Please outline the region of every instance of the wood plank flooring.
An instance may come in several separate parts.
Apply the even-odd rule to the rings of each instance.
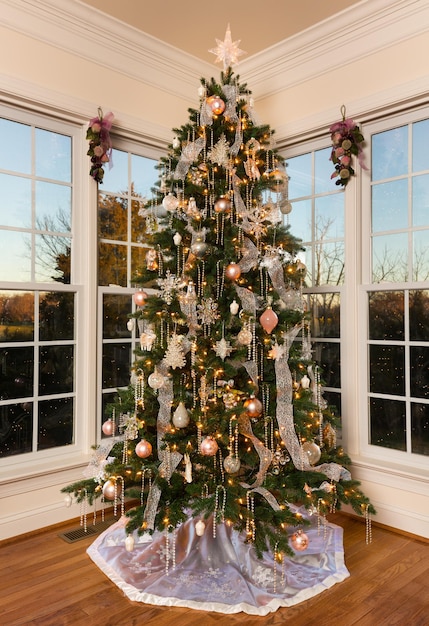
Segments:
[[[314,598],[290,608],[284,608],[265,617],[255,617],[244,614],[226,615],[172,607],[158,607],[130,601],[97,567],[86,554],[86,549],[94,539],[94,535],[71,544],[58,537],[58,533],[77,528],[76,520],[60,528],[49,528],[40,533],[0,544],[0,626],[144,626],[282,626],[286,624],[297,626],[429,626],[429,543],[373,525],[373,543],[367,546],[365,542],[365,529],[363,521],[338,512],[331,520],[344,528],[345,558],[350,577]]]

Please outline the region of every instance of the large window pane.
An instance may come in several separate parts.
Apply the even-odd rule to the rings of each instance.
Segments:
[[[300,239],[304,242],[310,242],[312,239],[312,226],[311,207],[312,209],[311,200],[296,201],[292,203],[292,210],[288,217],[291,233],[296,237]]]
[[[67,182],[71,182],[71,137],[38,128],[35,129],[36,145],[36,176],[49,179]]]
[[[131,178],[133,186],[133,193],[137,196],[147,199],[152,197],[151,190],[159,175],[159,174],[156,168],[156,162],[152,159],[131,153]]]
[[[131,357],[131,346],[128,344],[103,344],[103,368],[102,384],[103,388],[115,388],[127,386],[129,384]]]
[[[411,396],[418,398],[424,398],[429,399],[429,347],[417,346],[410,346],[410,390]]]
[[[128,236],[128,202],[126,198],[102,193],[99,193],[98,218],[98,234],[100,238],[118,241],[126,241]]]
[[[2,118],[0,118],[0,169],[28,174],[31,174],[31,126],[25,124]]]
[[[38,282],[60,282],[65,284],[69,284],[71,279],[71,238],[45,234],[35,235],[35,280]]]
[[[386,235],[373,237],[372,244],[372,281],[375,283],[388,282],[402,282],[408,280],[408,237],[406,233],[400,233],[398,234]]]
[[[369,345],[370,369],[370,391],[376,393],[380,393],[392,395],[404,395],[405,391],[405,355],[403,346],[381,345]]]
[[[314,342],[314,358],[316,362],[320,367],[322,372],[323,385],[327,387],[337,388],[341,388],[340,361],[340,344],[331,342]]]
[[[424,170],[429,170],[429,157],[427,148],[429,144],[429,120],[424,120],[413,123],[412,127],[412,140],[413,144],[412,149],[412,168],[413,172],[416,172]]]
[[[0,173],[0,221],[1,225],[19,228],[31,228],[32,224],[31,203],[31,179]]]
[[[315,199],[315,235],[317,240],[325,241],[331,239],[339,239],[344,237],[344,200],[343,195],[338,193],[320,197]]]
[[[39,395],[48,395],[59,394],[73,391],[74,383],[74,353],[73,346],[47,346],[39,349]]]
[[[332,191],[333,186],[332,184],[331,175],[334,170],[334,166],[330,160],[331,148],[327,148],[325,149],[315,151],[315,180],[314,182],[315,186],[314,190],[316,194],[326,193],[327,192]]]
[[[404,293],[401,291],[382,291],[370,293],[368,297],[369,311],[369,339],[384,340],[389,339],[400,340],[404,340]]]
[[[417,176],[412,179],[412,226],[429,226],[429,174]]]
[[[66,233],[70,232],[71,226],[71,188],[68,186],[40,181],[36,181],[36,188],[35,202],[36,214],[36,229],[48,232]]]
[[[310,153],[290,158],[287,161],[287,172],[289,179],[289,196],[291,199],[295,198],[299,198],[311,195],[312,191],[312,154]]]
[[[314,338],[326,337],[335,338],[340,338],[340,293],[324,293],[322,294],[312,294],[310,297],[310,309],[312,313],[312,328],[311,333]]]
[[[407,227],[408,223],[408,181],[403,179],[380,184],[372,187],[372,228],[373,232],[403,229]]]
[[[75,294],[62,292],[48,292],[39,294],[39,337],[41,341],[70,340],[74,339],[74,308]]]
[[[5,404],[0,407],[0,458],[14,455],[27,453],[32,451],[33,423],[33,405],[30,401],[16,404]]]
[[[127,323],[131,309],[131,304],[132,300],[129,294],[120,295],[118,294],[104,294],[103,299],[103,310],[104,314],[103,321],[103,338],[110,339],[114,339],[124,337],[130,338],[130,333],[127,328]]]
[[[0,342],[31,341],[34,337],[34,293],[30,292],[16,291],[6,291],[0,291]]]
[[[0,349],[0,369],[1,373],[0,380],[0,399],[5,400],[16,398],[28,398],[34,395],[33,381],[34,367],[34,351],[33,347],[6,347]]]
[[[410,341],[429,341],[429,290],[415,290],[410,292],[409,299]]]
[[[0,246],[2,258],[0,265],[0,281],[27,282],[31,281],[31,235],[21,232],[17,232],[4,230],[0,230]]]
[[[128,153],[124,151],[113,148],[111,161],[112,167],[108,166],[104,167],[103,190],[109,192],[123,194],[127,192],[129,185],[128,158]]]
[[[429,456],[429,404],[423,404],[411,403],[411,434],[412,440],[411,444],[413,453]]]
[[[40,450],[72,444],[74,439],[73,407],[74,403],[73,398],[59,398],[44,401],[39,403],[39,419],[38,442],[38,450]]]
[[[370,398],[370,444],[405,451],[406,449],[406,427],[405,402],[395,400],[379,398]]]
[[[429,280],[429,230],[421,230],[413,233],[413,258],[412,279],[415,281],[425,281]]]
[[[343,242],[334,242],[336,243],[318,244],[315,247],[315,256],[314,261],[315,265],[313,277],[313,285],[341,285],[344,281],[344,246]]]
[[[117,285],[125,287],[127,286],[127,246],[107,244],[101,242],[99,245],[99,285]]]
[[[372,136],[372,179],[375,181],[407,174],[408,170],[408,126],[402,126]]]

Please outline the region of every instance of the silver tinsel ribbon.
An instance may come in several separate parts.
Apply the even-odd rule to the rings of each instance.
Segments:
[[[256,319],[256,312],[257,306],[256,297],[254,293],[246,288],[235,285],[236,292],[241,302],[243,310],[247,313],[251,314]]]
[[[238,264],[243,274],[249,271],[253,268],[257,266],[258,262],[259,254],[258,250],[254,243],[247,237],[245,237],[242,252],[243,255]]]
[[[223,85],[223,92],[226,98],[226,107],[224,112],[224,116],[228,118],[233,122],[238,121],[238,116],[236,107],[237,103],[237,97],[238,91],[236,85]]]
[[[273,456],[271,451],[267,448],[264,445],[253,433],[249,417],[246,415],[241,415],[239,418],[239,432],[244,436],[251,440],[260,459],[260,466],[255,481],[251,486],[243,482],[243,487],[254,489],[261,486],[264,481],[269,466],[270,466]]]
[[[170,452],[164,448],[164,435],[170,429],[171,407],[173,400],[173,382],[171,378],[167,378],[167,371],[161,364],[157,370],[165,377],[165,381],[163,385],[159,390],[158,395],[159,408],[157,422],[157,439],[158,457],[161,463],[158,469],[160,475],[168,481],[172,474],[184,456],[177,452]],[[155,518],[161,494],[161,490],[155,481],[151,487],[148,496],[144,516],[148,529],[154,529]]]
[[[174,178],[181,180],[185,178],[190,166],[198,157],[201,151],[205,145],[205,137],[200,137],[193,142],[189,142],[182,150],[182,152],[174,174]]]
[[[292,377],[288,363],[289,355],[289,350],[293,340],[301,329],[300,323],[285,333],[285,345],[286,349],[283,356],[275,361],[275,366],[277,395],[276,418],[278,423],[280,436],[290,455],[296,469],[304,471],[316,471],[325,474],[328,478],[337,482],[342,478],[349,481],[351,477],[350,472],[336,463],[327,463],[317,466],[310,465],[307,459],[303,456],[303,452],[294,427],[292,396],[293,396],[293,390]]]

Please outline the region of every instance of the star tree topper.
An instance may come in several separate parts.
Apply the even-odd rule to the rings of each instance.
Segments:
[[[217,55],[215,62],[223,62],[223,66],[224,72],[229,67],[238,63],[238,57],[246,53],[238,47],[241,40],[232,42],[230,26],[228,23],[224,41],[216,39],[217,48],[209,49],[209,52]]]

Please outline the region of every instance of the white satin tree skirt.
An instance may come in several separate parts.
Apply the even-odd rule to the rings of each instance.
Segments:
[[[237,532],[225,524],[217,524],[215,539],[211,517],[207,522],[203,537],[197,536],[195,530],[195,519],[188,520],[166,539],[167,533],[155,532],[152,537],[133,535],[135,542],[132,552],[125,549],[127,517],[123,517],[102,533],[86,551],[96,564],[124,593],[130,600],[154,605],[185,607],[228,614],[242,612],[253,615],[266,615],[280,608],[295,605],[318,594],[349,576],[344,560],[342,527],[329,523],[318,529],[316,519],[309,518],[314,523],[304,530],[309,539],[309,547],[303,552],[298,552],[292,557],[285,557],[283,564],[275,563],[271,552],[264,553],[263,560],[257,558],[252,544],[246,544]]]

